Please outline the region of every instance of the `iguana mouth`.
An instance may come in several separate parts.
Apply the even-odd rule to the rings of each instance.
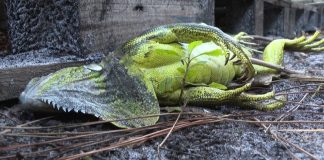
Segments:
[[[49,99],[41,99],[40,101],[49,107],[53,108],[55,111],[59,111],[68,112],[66,113],[71,112],[80,112],[84,114],[88,114],[87,113],[84,109],[75,110],[75,108],[65,107],[58,104]],[[99,118],[101,117],[98,115],[94,115]]]
[[[66,112],[69,112],[68,109],[66,109],[63,107],[57,104],[52,101],[51,101],[48,99],[42,99],[41,101],[44,103],[57,110],[60,110],[61,109]]]
[[[31,109],[37,111],[51,111],[57,112],[61,111],[66,112],[72,112],[70,111],[77,112],[86,113],[86,111],[82,109],[81,109],[77,111],[73,108],[65,107],[56,103],[52,100],[46,98],[36,99],[29,96],[24,92],[22,92],[19,98],[22,104],[23,104],[27,107],[25,108]]]
[[[19,98],[20,102],[23,104],[30,105],[34,106],[41,107],[47,104],[43,101],[35,99],[32,98],[31,95],[24,91],[25,92],[22,92]]]
[[[35,99],[34,98],[27,96],[29,95],[24,92],[23,91],[19,98],[20,102],[24,105],[24,109],[28,110],[37,111],[51,112],[55,111],[57,107],[56,108],[52,106],[58,106],[49,100],[41,99],[43,100]]]

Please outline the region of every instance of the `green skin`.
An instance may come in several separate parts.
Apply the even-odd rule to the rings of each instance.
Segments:
[[[266,104],[261,101],[274,98],[274,92],[257,95],[245,93],[251,86],[251,80],[256,73],[278,73],[274,70],[260,66],[253,66],[249,58],[251,54],[248,48],[238,42],[247,36],[241,33],[234,37],[229,36],[217,28],[202,24],[185,23],[162,26],[151,30],[129,41],[119,48],[112,54],[108,56],[99,64],[93,64],[76,67],[68,67],[46,76],[32,79],[20,97],[21,102],[30,108],[37,110],[45,109],[44,104],[48,104],[53,107],[68,112],[72,110],[94,115],[105,120],[126,119],[112,122],[115,126],[128,128],[133,127],[141,127],[156,124],[160,110],[159,105],[177,105],[181,102],[186,101],[191,105],[207,106],[215,106],[226,103],[235,102],[241,106],[263,110],[270,110],[282,107],[284,103],[280,101]],[[322,50],[318,47],[322,44],[308,44],[316,39],[315,34],[312,41],[303,37],[294,40],[282,39],[271,42],[266,48],[263,55],[263,60],[275,64],[282,64],[284,48],[293,47],[298,50]],[[223,88],[233,81],[242,82],[241,87],[230,89]],[[189,45],[196,41],[205,42],[193,48]],[[180,99],[183,82],[185,78],[183,94]],[[143,118],[129,119],[136,117],[142,117],[148,115],[156,115]],[[240,64],[234,63],[239,60]]]

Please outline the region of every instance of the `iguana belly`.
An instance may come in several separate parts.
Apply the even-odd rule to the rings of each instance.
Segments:
[[[203,61],[197,60],[192,63],[189,68],[185,82],[186,82],[186,87],[191,87],[208,85],[213,82],[225,85],[232,81],[235,75],[234,67],[232,63],[228,63],[227,65],[217,63],[220,61],[211,58],[207,61]],[[175,63],[167,65],[156,68],[143,69],[144,76],[153,83],[154,89],[158,98],[168,93],[171,93],[179,89],[181,89],[186,68],[187,67],[180,62]]]
[[[186,88],[198,86],[207,86],[212,83],[218,83],[226,86],[230,82],[232,81],[236,74],[235,67],[231,61],[225,65],[225,56],[199,55],[199,45],[196,51],[195,49],[189,57],[188,44],[163,44],[149,43],[142,48],[142,52],[131,57],[132,63],[129,68],[136,67],[133,71],[138,70],[144,75],[145,79],[152,83],[157,97],[161,98],[182,88],[183,79],[186,73],[185,84]],[[213,45],[209,45],[210,49],[216,48],[219,46]],[[191,59],[189,64],[184,62],[189,60]],[[200,50],[206,50],[206,48],[200,48]],[[150,47],[154,45],[155,48]]]

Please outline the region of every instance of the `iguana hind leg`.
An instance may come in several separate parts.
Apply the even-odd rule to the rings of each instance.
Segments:
[[[287,100],[286,96],[275,96],[274,91],[268,92],[264,94],[255,94],[245,93],[245,91],[249,89],[251,85],[247,84],[247,85],[231,90],[221,90],[216,88],[206,87],[197,87],[187,90],[185,96],[188,100],[188,103],[192,105],[203,105],[212,106],[226,103],[233,104],[237,105],[242,108],[262,110],[262,111],[273,110],[281,108],[285,105],[285,101]]]
[[[247,90],[251,87],[251,83],[247,83],[247,84],[241,87],[235,88],[237,89],[227,90],[223,90],[215,88],[209,87],[197,87],[191,88],[186,90],[183,99],[184,101],[188,101],[188,104],[193,105],[203,105],[212,106],[226,103],[237,97],[242,93]]]
[[[217,88],[201,86],[202,87],[195,87],[189,88],[184,90],[184,93],[181,99],[182,102],[187,101],[189,105],[206,106],[213,106],[226,103],[227,102],[234,99],[240,95],[243,92],[247,90],[251,87],[251,83],[248,83],[243,86],[230,90],[222,90]],[[177,105],[178,103],[181,90],[180,89],[171,93],[164,94],[164,96],[163,97],[159,97],[159,101],[161,105]]]
[[[230,90],[222,90],[217,88],[209,87],[195,87],[184,90],[184,95],[181,101],[187,101],[189,105],[207,106],[211,106],[211,107],[224,104],[234,104],[242,108],[251,109],[263,110],[264,111],[277,109],[283,107],[287,98],[284,96],[275,96],[274,91],[268,92],[264,94],[256,94],[244,93],[252,86],[250,83],[238,88]],[[178,91],[168,94],[167,99],[171,102],[175,102],[178,98],[180,94],[180,90],[176,90]],[[167,103],[163,105],[171,105],[174,103]],[[168,101],[163,101],[166,102]]]

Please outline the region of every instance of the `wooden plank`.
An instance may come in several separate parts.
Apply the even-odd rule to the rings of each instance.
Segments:
[[[283,21],[284,25],[284,35],[285,37],[289,37],[291,34],[291,27],[293,24],[291,22],[291,16],[290,18],[291,12],[291,8],[287,7],[285,7],[284,10],[284,23]]]
[[[300,9],[304,9],[312,11],[317,11],[317,7],[312,6],[308,5],[305,5],[301,3],[291,3],[291,7],[294,8]]]
[[[150,28],[165,24],[184,22],[201,22],[212,25],[214,24],[214,0],[167,0],[163,1],[159,0],[136,0],[132,1],[126,0],[80,0],[79,10],[80,16],[80,28],[81,38],[83,42],[82,47],[83,45],[84,52],[93,52],[102,51],[106,52],[114,50],[118,46],[125,42],[127,40],[137,35]]]
[[[295,33],[297,25],[296,24],[296,15],[297,9],[295,8],[290,8],[289,24],[289,30],[290,36],[287,37],[292,38],[294,37],[296,33]]]
[[[256,0],[255,3],[255,33],[258,35],[263,35],[264,29],[264,1],[262,0]]]
[[[264,2],[271,3],[271,4],[283,7],[289,7],[290,3],[290,1],[288,0],[264,0]]]
[[[324,27],[324,8],[320,8],[319,10],[320,16],[320,29],[322,29],[323,31]]]
[[[9,41],[7,33],[8,32],[7,23],[7,18],[5,5],[4,1],[0,1],[0,56],[4,56],[8,54],[9,52]]]
[[[310,13],[310,11],[308,10],[304,10],[304,14],[303,12],[304,15],[303,20],[303,24],[308,24],[309,20],[310,15],[309,17]]]
[[[65,67],[74,66],[79,66],[86,63],[86,61],[81,61],[79,62],[71,62],[65,63],[55,64],[36,66],[25,67],[21,68],[5,69],[0,70],[0,101],[16,98],[17,98],[24,89],[27,84],[32,78],[37,77],[43,76],[60,69]]]
[[[7,30],[7,17],[6,12],[5,3],[4,1],[0,1],[0,30]]]

